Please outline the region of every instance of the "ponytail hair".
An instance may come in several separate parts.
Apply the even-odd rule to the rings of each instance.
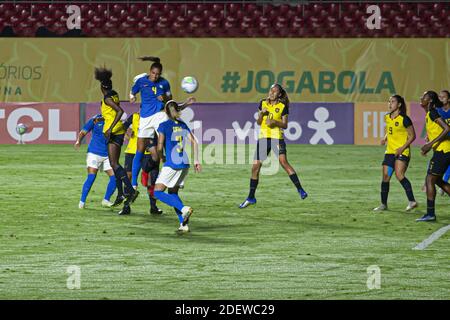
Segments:
[[[95,79],[99,81],[101,83],[101,87],[107,90],[111,90],[112,88],[112,83],[111,79],[112,75],[112,71],[111,70],[106,68],[107,67],[96,67],[95,70]]]
[[[179,116],[179,106],[177,102],[173,100],[170,100],[166,102],[164,110],[169,118],[173,120],[176,120]]]
[[[280,92],[280,96],[279,94],[278,100],[283,103],[286,107],[289,107],[289,99],[287,93],[283,87],[279,84],[278,83],[274,83],[271,87],[271,88],[275,87],[279,87],[278,88]]]
[[[395,98],[400,105],[399,108],[400,112],[399,113],[403,115],[406,115],[407,111],[407,106],[405,101],[403,97],[399,95],[394,95],[391,97]]]
[[[429,97],[431,101],[430,104],[430,108],[440,108],[444,105],[443,104],[439,99],[438,94],[434,91],[430,90],[425,93]]]
[[[142,61],[151,61],[153,62],[150,67],[150,69],[157,68],[162,72],[163,68],[162,63],[161,65],[160,59],[159,57],[147,56],[137,58],[140,59]]]

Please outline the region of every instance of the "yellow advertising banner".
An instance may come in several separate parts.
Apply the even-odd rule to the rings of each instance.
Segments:
[[[405,96],[407,100],[415,101],[424,90],[449,88],[450,60],[450,39],[281,39],[157,38],[0,38],[0,102],[87,102],[99,100],[101,96],[98,83],[93,78],[94,67],[104,65],[113,69],[113,84],[123,100],[128,99],[128,93],[135,75],[148,71],[150,63],[140,62],[137,57],[145,55],[159,56],[164,67],[163,74],[170,82],[175,99],[183,99],[188,95],[181,91],[179,84],[182,78],[188,75],[196,77],[199,82],[199,88],[195,95],[201,102],[254,102],[265,96],[271,84],[277,81],[285,86],[292,102],[385,102],[393,92]]]

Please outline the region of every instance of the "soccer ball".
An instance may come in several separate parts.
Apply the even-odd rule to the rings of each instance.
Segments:
[[[198,84],[197,79],[191,76],[187,76],[183,78],[181,82],[181,87],[184,92],[188,93],[192,93],[196,91],[198,87]]]
[[[16,131],[19,135],[23,135],[27,130],[27,126],[25,124],[21,123],[18,123],[16,127]]]

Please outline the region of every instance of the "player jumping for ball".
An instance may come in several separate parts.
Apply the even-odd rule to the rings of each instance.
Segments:
[[[116,185],[118,192],[118,200],[113,204],[116,205],[123,201],[123,196],[125,196],[124,207],[119,213],[120,215],[131,214],[130,204],[135,200],[139,193],[138,191],[133,189],[125,171],[119,162],[121,149],[124,139],[125,131],[123,124],[120,120],[124,112],[120,105],[119,97],[117,93],[113,88],[111,79],[112,75],[112,71],[104,68],[95,68],[95,79],[101,83],[101,91],[104,96],[101,102],[101,113],[105,121],[103,129],[104,135],[108,145],[108,156],[116,178]],[[125,193],[122,187],[125,186]]]
[[[287,159],[286,145],[284,139],[283,129],[287,129],[288,124],[289,104],[289,100],[286,91],[278,84],[273,84],[270,89],[268,97],[260,102],[257,124],[261,126],[257,147],[252,168],[252,173],[250,181],[250,190],[247,198],[239,207],[241,209],[256,203],[255,193],[258,183],[259,175],[262,164],[272,150],[278,155],[279,161],[284,170],[286,171],[297,190],[300,195],[301,199],[305,199],[308,195],[303,188],[294,169],[289,163]]]

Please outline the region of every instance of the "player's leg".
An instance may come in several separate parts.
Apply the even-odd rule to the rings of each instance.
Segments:
[[[155,184],[159,173],[159,166],[153,160],[149,154],[144,157],[144,161],[142,165],[142,170],[143,168],[142,174],[146,173],[147,179],[145,184],[146,186],[150,204],[150,214],[161,214],[164,212],[156,206],[157,201],[154,195]]]
[[[422,217],[418,219],[415,220],[418,221],[424,221],[426,222],[431,221],[436,221],[435,208],[436,189],[435,185],[439,178],[440,179],[442,178],[441,177],[429,173],[427,176],[426,180],[427,196],[427,209],[426,214]]]
[[[174,208],[175,211],[178,217],[181,226],[183,224],[184,220],[182,214],[182,212],[176,208]],[[168,189],[168,193],[171,194],[176,195],[179,199],[178,190],[179,192],[179,187],[177,186],[178,187],[170,188]],[[181,199],[180,200],[181,202]]]
[[[85,203],[89,192],[96,178],[96,177],[98,170],[96,162],[94,159],[95,155],[88,153],[87,158],[87,165],[88,163],[87,170],[87,176],[82,188],[82,192],[81,197],[79,203],[79,209],[84,209],[85,207]]]
[[[129,179],[123,167],[119,163],[121,148],[123,141],[123,135],[112,136],[111,140],[108,144],[108,150],[109,160],[115,176],[118,179],[117,184],[122,184],[125,186],[125,190],[124,194],[126,198],[124,202],[124,207],[119,213],[119,215],[132,213],[131,212],[130,204],[134,202],[137,197],[139,192],[133,188]]]
[[[181,212],[184,219],[183,223],[186,223],[193,211],[191,207],[185,206],[177,194],[168,194],[164,192],[166,188],[174,188],[179,186],[184,180],[188,172],[188,169],[183,169],[175,170],[171,168],[167,167],[163,167],[155,185],[155,190],[154,194],[157,199],[170,206],[175,208]]]
[[[450,167],[449,165],[442,179],[442,182],[447,184],[449,183],[450,173]],[[438,182],[439,190],[439,194],[442,196],[446,194],[446,190],[441,187],[439,183]]]
[[[374,212],[382,211],[387,210],[388,206],[387,205],[391,177],[394,172],[395,164],[395,156],[392,154],[386,154],[382,163],[382,178],[380,195],[381,199],[381,204],[377,207],[373,209]]]
[[[109,177],[109,181],[107,187],[104,197],[102,201],[102,206],[107,207],[111,207],[114,203],[110,202],[111,197],[115,191],[116,187],[116,180],[114,174],[114,172],[111,167],[108,158],[103,164],[103,168],[105,172],[108,176]]]
[[[131,181],[132,177],[132,167],[135,154],[129,153],[125,153],[124,164],[124,168],[127,174],[129,180]]]
[[[404,189],[407,196],[409,202],[407,208],[406,206],[406,211],[409,211],[417,207],[418,205],[414,197],[412,187],[410,181],[406,178],[405,174],[408,167],[409,159],[410,158],[404,157],[399,158],[401,159],[396,159],[395,164],[395,174],[397,179],[400,183]]]
[[[450,153],[446,153],[443,157],[443,168],[447,167],[442,179],[438,179],[436,183],[441,189],[443,193],[448,193],[446,194],[450,196],[450,184],[448,183],[449,179],[450,171]]]
[[[436,188],[436,184],[442,181],[442,177],[448,167],[448,163],[446,163],[445,154],[442,152],[435,151],[432,158],[429,163],[426,180],[427,206],[427,210],[426,214],[422,217],[415,221],[423,221],[427,222],[432,221],[436,221],[435,208]]]
[[[272,147],[274,151],[278,156],[279,162],[280,164],[286,172],[300,195],[301,199],[305,199],[308,195],[302,186],[295,170],[289,163],[287,159],[287,154],[286,145],[284,140],[273,140],[277,142],[277,145]]]
[[[137,142],[137,149],[132,164],[132,184],[134,188],[137,188],[138,183],[138,179],[139,173],[141,169],[141,162],[145,152],[145,147],[149,140],[148,138],[138,137]]]
[[[270,152],[270,148],[271,148],[270,144],[269,139],[262,138],[258,139],[256,149],[252,166],[251,173],[249,193],[247,199],[239,205],[240,209],[248,207],[249,205],[256,204],[256,199],[255,194],[258,184],[259,180],[259,176],[262,165],[262,161],[264,161],[267,157]]]

